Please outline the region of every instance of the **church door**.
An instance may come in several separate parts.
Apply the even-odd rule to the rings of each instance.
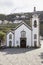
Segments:
[[[22,48],[26,48],[26,38],[20,38],[20,47]]]

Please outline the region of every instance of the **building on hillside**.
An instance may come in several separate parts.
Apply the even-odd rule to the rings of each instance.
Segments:
[[[39,30],[40,32],[39,27],[39,15],[35,13],[35,9],[33,15],[32,13],[31,22],[31,26],[29,26],[29,25],[25,23],[25,21],[20,22],[20,24],[18,24],[18,26],[11,31],[7,32],[6,39],[6,46],[9,47],[9,46],[12,47],[19,47],[23,48],[30,47],[40,47],[40,37]]]
[[[0,24],[2,24],[2,20],[0,20]]]

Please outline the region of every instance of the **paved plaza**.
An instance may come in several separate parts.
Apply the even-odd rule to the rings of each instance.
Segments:
[[[0,51],[0,65],[43,65],[43,43],[42,45],[43,41],[41,41],[42,46],[40,47],[42,48],[35,49],[23,48],[9,48],[1,50]]]

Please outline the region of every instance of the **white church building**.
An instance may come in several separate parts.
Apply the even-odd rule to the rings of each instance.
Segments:
[[[6,39],[6,45],[7,47],[11,46],[12,47],[19,47],[23,48],[30,47],[40,47],[40,37],[39,30],[40,32],[39,27],[39,18],[38,14],[34,13],[32,16],[31,21],[32,25],[31,23],[31,26],[30,26],[23,21],[15,28],[11,31],[7,32]]]

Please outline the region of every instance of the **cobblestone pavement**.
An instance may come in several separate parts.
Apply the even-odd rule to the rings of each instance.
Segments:
[[[13,48],[9,49],[11,48],[8,49],[0,50],[0,65],[43,65],[43,47],[36,49],[31,49],[23,48],[25,49],[21,48],[16,49],[18,48]],[[43,43],[43,42],[42,41],[42,43]]]

